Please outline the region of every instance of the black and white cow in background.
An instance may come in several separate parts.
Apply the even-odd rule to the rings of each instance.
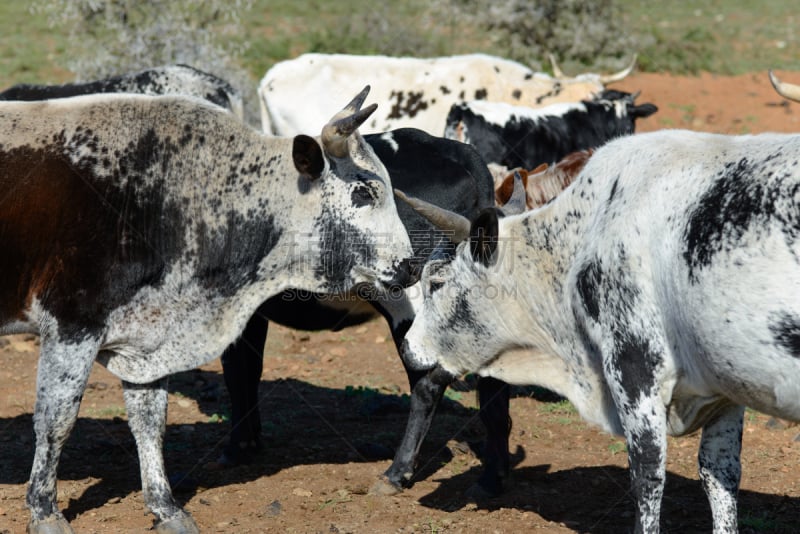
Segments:
[[[412,282],[407,273],[413,251],[396,209],[386,168],[356,130],[377,106],[361,109],[366,89],[324,127],[321,137],[270,138],[258,133],[221,108],[195,98],[95,95],[36,102],[0,102],[0,183],[4,192],[0,214],[0,246],[7,252],[1,261],[0,334],[39,333],[41,342],[34,421],[36,445],[27,498],[32,517],[27,530],[36,534],[72,532],[57,506],[56,473],[61,449],[73,427],[92,364],[96,359],[122,379],[129,424],[137,442],[144,500],[156,518],[158,532],[198,532],[193,519],[174,501],[164,469],[161,447],[165,425],[168,375],[196,367],[216,357],[235,340],[259,304],[290,287],[323,293],[340,293],[362,283],[379,288]]]
[[[636,119],[650,116],[659,109],[651,103],[635,105],[636,94],[606,89],[596,99],[577,102],[556,104],[536,109],[496,102],[472,101],[453,105],[446,119],[445,137],[473,145],[487,164],[495,164],[511,169],[515,168],[532,169],[542,163],[552,164],[572,152],[597,147],[614,138],[634,133]]]
[[[559,102],[576,102],[594,97],[605,89],[605,85],[624,79],[634,68],[636,56],[625,70],[608,75],[586,73],[571,77],[563,74],[552,59],[555,76],[535,71],[517,62],[484,54],[471,54],[428,58],[308,53],[275,64],[264,76],[258,87],[262,125],[265,133],[287,136],[317,128],[320,115],[328,116],[338,108],[339,101],[370,83],[373,97],[382,108],[361,128],[363,133],[378,133],[411,126],[437,136],[442,134],[447,113],[454,103],[473,100],[513,103],[520,106],[539,107]]]
[[[539,384],[567,397],[585,419],[626,438],[636,515],[636,532],[658,532],[664,483],[668,435],[683,435],[702,429],[699,453],[699,475],[710,502],[715,532],[736,532],[744,405],[780,418],[800,419],[800,136],[771,134],[738,137],[669,130],[620,138],[597,150],[572,185],[546,206],[504,219],[491,209],[479,216],[453,262],[429,262],[423,274],[424,303],[406,337],[407,353],[420,369],[435,367],[440,375],[476,372],[517,384]]]
[[[413,321],[421,296],[418,286],[413,286],[404,293],[395,292],[390,300],[377,295],[345,295],[340,301],[292,291],[274,297],[263,303],[248,323],[241,338],[223,354],[222,359],[226,384],[231,401],[233,430],[221,460],[225,465],[245,462],[260,445],[261,419],[258,407],[258,386],[261,380],[263,352],[269,321],[304,330],[337,329],[361,323],[379,313],[387,320],[408,376],[411,390],[411,404],[408,425],[393,462],[372,490],[378,493],[394,493],[412,481],[416,456],[447,385],[432,382],[425,372],[415,371],[407,365],[401,349],[405,333]],[[469,145],[432,136],[420,130],[410,128],[363,136],[387,168],[393,186],[469,218],[474,218],[483,209],[494,205],[493,182],[485,163]],[[478,384],[483,419],[489,432],[484,460],[488,467],[475,490],[498,494],[508,467],[508,389],[489,380]],[[397,203],[398,212],[409,234],[417,263],[421,264],[433,257],[447,257],[454,251],[450,236],[443,234],[404,203]],[[504,410],[507,416],[487,416],[489,410]],[[498,398],[489,403],[496,389]],[[491,393],[482,392],[489,386]]]
[[[244,113],[241,93],[228,82],[213,75],[186,65],[178,64],[155,67],[98,80],[54,85],[18,84],[0,92],[0,100],[12,100],[33,101],[101,93],[133,93],[149,95],[184,94],[199,97],[232,111],[239,119],[243,119]]]

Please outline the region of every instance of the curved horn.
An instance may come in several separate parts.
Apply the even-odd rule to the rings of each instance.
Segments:
[[[605,85],[621,80],[628,76],[633,70],[635,68],[638,55],[635,53],[628,67],[616,73],[608,75],[600,75],[600,82]]]
[[[463,216],[422,200],[405,195],[401,190],[395,189],[394,191],[395,195],[406,203],[435,226],[445,232],[452,232],[450,239],[457,244],[467,239],[470,234],[471,223],[467,218]]]
[[[785,82],[781,82],[771,69],[769,72],[769,77],[772,84],[778,94],[792,101],[800,102],[800,85],[789,84]]]
[[[548,54],[550,60],[553,72],[554,77],[558,79],[562,79],[566,77],[558,65],[556,61],[555,56],[551,53]]]
[[[370,91],[370,85],[366,85],[364,89],[346,106],[343,109],[343,111],[348,110],[346,111],[354,112],[360,110],[367,96]]]
[[[516,215],[524,212],[527,206],[525,185],[519,172],[515,170],[514,175],[514,183],[512,193],[507,202],[502,206],[502,210],[505,215]]]
[[[340,158],[347,156],[348,152],[347,147],[347,138],[354,133],[357,129],[377,108],[377,104],[374,103],[364,109],[352,110],[354,112],[348,115],[340,116],[347,108],[341,112],[323,127],[321,138],[322,145],[326,153],[332,156]],[[353,100],[350,105],[360,106],[366,94],[363,92]]]

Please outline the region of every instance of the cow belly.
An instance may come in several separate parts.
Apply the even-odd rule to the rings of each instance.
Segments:
[[[109,326],[97,360],[122,379],[134,383],[144,384],[175,373],[193,369],[220,356],[226,347],[236,339],[259,303],[258,294],[243,294],[227,299],[210,296],[197,288],[193,290],[165,296],[150,290],[143,290],[133,302],[112,312],[108,321]]]

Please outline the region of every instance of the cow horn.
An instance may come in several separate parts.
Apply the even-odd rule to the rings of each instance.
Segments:
[[[632,72],[636,65],[637,58],[637,54],[634,54],[632,60],[628,66],[624,69],[616,73],[608,75],[604,75],[600,76],[600,82],[605,85],[622,80],[626,77]]]
[[[370,91],[370,85],[366,85],[359,94],[354,97],[352,101],[343,109],[351,112],[355,112],[361,109],[361,107],[367,96]]]
[[[789,84],[785,82],[781,82],[771,69],[769,72],[769,77],[772,84],[778,94],[792,101],[800,102],[800,85]]]
[[[561,70],[556,61],[555,56],[551,53],[548,54],[550,60],[553,72],[554,77],[558,79],[562,79],[567,78]]]
[[[516,215],[524,212],[527,206],[525,186],[519,171],[514,171],[514,183],[512,193],[507,202],[502,206],[502,210],[505,215]]]
[[[471,223],[466,217],[422,200],[405,195],[401,190],[395,189],[394,192],[396,196],[405,202],[410,206],[418,213],[442,231],[447,232],[451,232],[450,239],[457,244],[467,239],[470,234]]]
[[[347,156],[347,138],[355,132],[377,108],[377,104],[373,104],[363,109],[361,107],[369,92],[371,86],[367,85],[347,106],[330,120],[324,127],[322,131],[321,140],[326,153],[332,156],[340,158]]]

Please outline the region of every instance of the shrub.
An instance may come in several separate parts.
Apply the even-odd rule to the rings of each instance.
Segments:
[[[51,27],[62,29],[67,33],[70,58],[65,66],[76,74],[76,80],[89,80],[160,65],[183,63],[214,74],[227,80],[243,93],[248,121],[258,123],[258,109],[255,97],[255,83],[247,72],[237,63],[247,44],[235,37],[241,17],[252,7],[252,0],[39,0],[33,7],[34,12],[45,14]]]
[[[627,63],[640,45],[639,38],[627,31],[621,12],[613,0],[439,0],[437,9],[442,15],[465,19],[489,32],[491,39],[504,55],[528,65],[535,69],[541,69],[547,62],[548,54],[552,54],[566,67],[565,72],[575,69],[616,69]]]

